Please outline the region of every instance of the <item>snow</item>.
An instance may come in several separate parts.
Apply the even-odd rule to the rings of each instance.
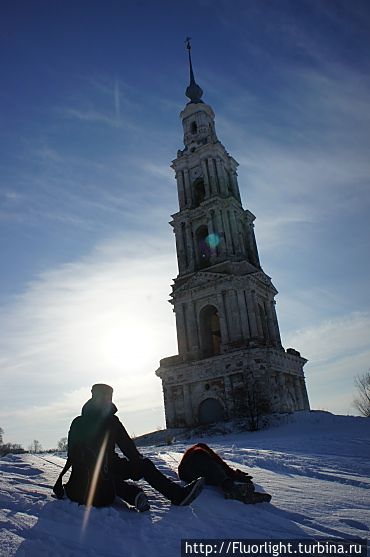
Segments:
[[[68,500],[56,500],[51,497],[51,489],[65,461],[61,456],[47,454],[39,455],[9,455],[0,460],[0,557],[123,557],[155,557],[180,556],[181,538],[243,538],[248,539],[331,538],[370,538],[370,419],[346,416],[337,416],[324,412],[304,412],[295,414],[290,423],[258,432],[231,433],[227,435],[176,442],[172,446],[148,447],[140,450],[153,460],[164,473],[176,479],[177,465],[185,449],[197,441],[206,442],[233,466],[251,472],[259,489],[272,493],[272,502],[250,506],[237,501],[225,500],[215,488],[206,487],[198,498],[188,507],[174,507],[147,485],[143,484],[151,502],[151,511],[140,514],[120,502],[109,508],[91,509],[85,530],[83,526],[86,509]]]

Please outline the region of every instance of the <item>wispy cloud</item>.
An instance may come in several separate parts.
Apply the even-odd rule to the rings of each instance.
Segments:
[[[115,116],[118,121],[121,119],[121,113],[120,115],[121,110],[120,95],[120,91],[119,82],[116,78],[114,86],[114,102],[115,112]]]
[[[86,125],[100,125],[125,130],[130,130],[131,133],[142,133],[142,128],[141,115],[143,107],[138,102],[137,98],[138,92],[130,87],[119,79],[100,76],[99,78],[88,77],[82,80],[85,82],[84,95],[81,94],[73,100],[73,104],[58,108],[57,113],[63,118],[86,123]]]
[[[288,338],[289,342],[305,351],[305,355],[309,358],[312,366],[320,365],[342,359],[349,354],[358,354],[364,352],[370,352],[368,331],[370,327],[370,315],[367,313],[354,313],[343,317],[325,321],[315,327],[310,327],[290,334]]]
[[[312,69],[284,67],[286,85],[276,92],[276,101],[273,112],[265,98],[246,94],[237,81],[228,89],[227,102],[220,96],[222,118],[218,114],[216,120],[219,136],[240,164],[239,181],[244,202],[258,217],[256,222],[258,236],[265,250],[275,249],[278,244],[293,243],[300,238],[298,225],[302,223],[324,223],[324,219],[343,218],[355,218],[356,212],[369,205],[370,199],[368,195],[370,170],[369,156],[370,116],[369,78],[365,75],[337,64],[327,65],[323,68]],[[293,229],[298,230],[298,237],[292,234]]]
[[[123,126],[123,123],[120,119],[117,113],[113,116],[106,114],[97,110],[91,109],[85,109],[69,108],[67,107],[60,111],[66,118],[70,118],[75,119],[89,123],[93,123],[104,124],[112,127],[119,128]]]
[[[305,367],[305,371],[311,402],[314,408],[320,408],[339,413],[357,413],[352,403],[355,392],[354,380],[355,376],[369,369],[370,353],[369,340],[370,314],[366,312],[357,312],[345,316],[323,321],[315,327],[309,327],[286,335],[286,346],[291,346],[301,351],[302,355],[309,360]]]

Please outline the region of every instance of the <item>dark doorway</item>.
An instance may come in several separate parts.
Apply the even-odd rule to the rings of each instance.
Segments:
[[[209,424],[225,420],[224,419],[224,410],[222,405],[217,399],[213,398],[207,398],[200,404],[199,409],[199,424],[203,425]]]

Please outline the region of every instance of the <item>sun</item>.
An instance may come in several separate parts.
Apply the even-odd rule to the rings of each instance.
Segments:
[[[155,366],[158,356],[159,351],[158,342],[158,331],[143,319],[140,320],[130,317],[130,319],[122,319],[105,327],[101,334],[96,348],[98,358],[101,359],[101,364],[104,369],[122,369],[122,367],[129,368],[131,372],[138,372],[149,366]]]

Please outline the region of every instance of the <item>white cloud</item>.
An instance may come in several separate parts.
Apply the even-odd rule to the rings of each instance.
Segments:
[[[89,123],[95,123],[104,124],[109,126],[118,128],[123,126],[123,122],[118,118],[117,119],[117,114],[113,116],[104,113],[98,110],[94,109],[80,109],[67,107],[63,109],[63,113],[65,117],[80,120]]]
[[[370,314],[357,312],[340,318],[332,319],[323,322],[316,327],[310,327],[287,335],[288,342],[293,346],[303,350],[306,357],[311,361],[311,365],[319,365],[343,358],[349,354],[357,354],[369,350]]]
[[[219,137],[239,163],[239,183],[244,203],[257,217],[257,238],[267,251],[273,249],[278,245],[299,243],[303,235],[300,231],[300,224],[316,225],[330,219],[355,218],[357,211],[369,205],[370,199],[368,195],[370,168],[369,156],[370,118],[369,77],[356,71],[334,64],[326,64],[314,70],[285,67],[281,71],[286,83],[275,92],[276,101],[273,106],[264,98],[249,94],[236,78],[227,89],[227,96],[222,87],[219,95],[222,107],[215,117]],[[213,76],[212,81],[217,82],[217,76]]]
[[[175,326],[170,306],[166,302],[170,288],[171,275],[175,274],[173,257],[166,255],[173,247],[170,243],[165,244],[146,236],[128,237],[99,245],[93,254],[78,262],[63,265],[37,277],[10,307],[2,308],[0,319],[1,328],[4,332],[0,341],[0,364],[2,371],[1,416],[3,429],[17,432],[14,423],[18,423],[17,441],[25,443],[24,420],[27,415],[28,426],[41,424],[48,415],[48,443],[62,416],[68,421],[72,410],[76,415],[93,382],[105,381],[112,384],[116,391],[116,399],[128,413],[138,412],[135,433],[142,432],[144,426],[140,420],[140,413],[149,408],[160,408],[162,404],[160,380],[154,374],[161,358],[176,352]]]
[[[325,409],[337,414],[358,414],[358,410],[353,406],[353,402],[356,392],[354,381],[355,377],[360,374],[369,369],[370,353],[370,349],[366,349],[357,353],[355,352],[347,356],[340,357],[333,362],[330,362],[312,366],[308,363],[305,367],[306,378],[311,406],[314,409]]]
[[[324,321],[316,327],[311,327],[286,335],[285,346],[291,346],[301,351],[302,355],[309,359],[305,367],[305,371],[312,408],[324,409],[339,413],[356,413],[352,405],[352,401],[355,393],[354,380],[355,376],[367,370],[370,365],[370,349],[369,342],[370,314],[357,312],[343,317]]]

